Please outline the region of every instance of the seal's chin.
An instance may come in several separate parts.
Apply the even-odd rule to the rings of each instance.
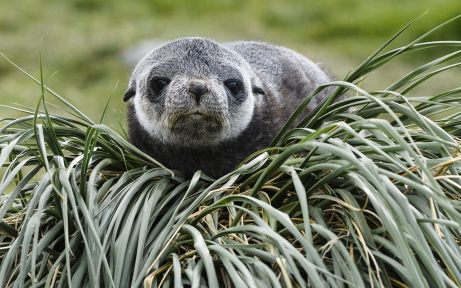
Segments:
[[[199,141],[201,140],[205,142],[211,140],[210,138],[216,137],[220,135],[223,127],[221,119],[216,116],[206,114],[199,112],[185,114],[175,115],[170,123],[171,123],[170,129],[172,133],[181,138],[191,138]]]

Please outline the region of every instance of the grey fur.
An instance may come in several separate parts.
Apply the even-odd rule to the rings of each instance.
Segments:
[[[244,41],[220,44],[204,38],[183,38],[168,43],[155,49],[139,61],[132,74],[125,98],[129,106],[129,131],[130,141],[149,154],[171,168],[183,171],[188,177],[196,170],[201,169],[210,176],[217,177],[227,173],[252,152],[267,146],[303,98],[318,86],[330,81],[329,76],[314,63],[292,50],[260,42]],[[237,79],[239,93],[231,94],[232,89],[226,87],[229,83],[228,79]],[[318,104],[322,95],[310,103],[310,109]],[[199,87],[200,96],[193,93],[191,86]],[[162,90],[158,89],[168,80],[170,81]]]

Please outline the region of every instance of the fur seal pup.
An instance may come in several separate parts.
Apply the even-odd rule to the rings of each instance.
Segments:
[[[298,53],[286,48],[259,42],[243,41],[221,44],[205,38],[181,38],[163,45],[153,50],[138,62],[129,81],[129,85],[123,100],[128,102],[128,118],[129,140],[136,146],[170,168],[184,172],[186,176],[191,176],[195,171],[200,169],[210,176],[219,177],[229,172],[247,156],[260,149],[267,147],[300,102],[316,87],[331,80],[327,74],[318,66]],[[316,106],[324,96],[320,95],[310,102],[310,108]]]

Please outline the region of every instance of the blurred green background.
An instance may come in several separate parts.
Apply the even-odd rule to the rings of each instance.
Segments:
[[[106,123],[116,128],[125,122],[125,105],[121,100],[131,70],[122,63],[120,55],[126,49],[144,40],[169,40],[184,36],[205,36],[221,41],[241,39],[252,39],[270,42],[290,47],[323,64],[337,77],[341,79],[405,24],[427,11],[427,15],[418,21],[398,42],[403,45],[425,31],[448,19],[461,13],[461,0],[397,0],[379,1],[353,0],[285,1],[243,0],[238,1],[224,0],[219,1],[205,0],[154,1],[52,0],[45,1],[33,0],[1,0],[0,5],[0,50],[13,61],[34,75],[39,76],[39,54],[43,55],[44,83],[66,98],[93,119],[99,119],[109,95],[113,95]],[[11,105],[15,103],[32,107],[37,104],[41,88],[0,57],[0,104]],[[436,56],[429,52],[424,52],[418,56],[406,57],[381,69],[369,82],[379,88],[406,72],[418,62]],[[441,30],[434,39],[461,40],[461,26],[459,21]],[[433,85],[437,86],[461,79],[459,70],[447,73],[443,81],[435,81]],[[1,118],[15,114],[8,109],[0,108]]]

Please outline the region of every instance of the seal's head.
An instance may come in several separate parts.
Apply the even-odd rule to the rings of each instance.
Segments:
[[[213,41],[201,38],[183,38],[166,44],[156,49],[144,57],[137,65],[131,77],[128,90],[125,94],[124,101],[129,101],[133,106],[138,122],[154,139],[177,146],[209,146],[237,136],[246,128],[251,121],[255,104],[255,93],[264,93],[258,86],[258,81],[249,64],[238,54]]]

